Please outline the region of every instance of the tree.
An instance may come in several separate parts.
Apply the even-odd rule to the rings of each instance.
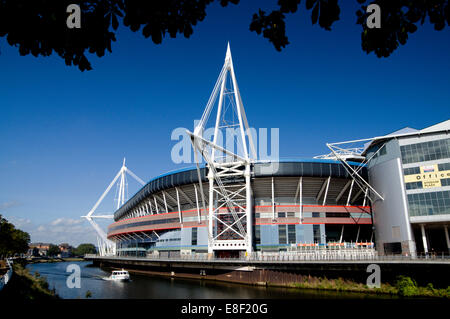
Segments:
[[[15,226],[0,215],[0,256],[13,256],[11,255],[26,253],[28,249],[30,240],[29,234],[19,229],[16,229]]]
[[[102,57],[107,49],[111,53],[111,45],[116,39],[116,32],[120,23],[134,32],[141,30],[145,38],[151,38],[155,44],[160,44],[167,33],[173,38],[180,34],[187,38],[193,34],[193,27],[206,18],[206,8],[215,0],[186,0],[172,1],[162,0],[144,1],[120,0],[78,1],[81,11],[81,28],[68,28],[66,23],[68,16],[66,9],[74,0],[0,0],[0,37],[5,37],[9,45],[17,47],[21,55],[48,56],[55,53],[65,60],[66,65],[76,65],[81,71],[93,69],[86,56],[87,52]],[[398,48],[400,44],[404,45],[412,33],[429,18],[436,31],[450,25],[450,9],[449,0],[375,0],[381,8],[381,29],[371,29],[367,27],[366,22],[368,16],[367,5],[375,1],[367,0],[356,0],[361,6],[356,13],[356,23],[361,26],[361,42],[363,51],[369,53],[373,52],[379,57],[387,57]],[[286,34],[285,17],[289,14],[295,14],[298,10],[301,0],[277,0],[278,8],[268,14],[260,9],[253,16],[249,29],[266,38],[273,44],[276,50],[280,51],[289,44]],[[305,0],[305,7],[311,14],[311,22],[326,30],[331,31],[333,24],[340,19],[341,10],[338,0]],[[240,0],[218,0],[223,7],[231,3],[237,5]]]
[[[96,249],[94,245],[89,243],[82,243],[84,244],[80,244],[75,250],[74,248],[73,254],[76,256],[83,256],[86,254],[94,254],[96,253]]]
[[[58,246],[56,245],[50,244],[47,253],[48,256],[56,256],[60,254],[60,250]]]

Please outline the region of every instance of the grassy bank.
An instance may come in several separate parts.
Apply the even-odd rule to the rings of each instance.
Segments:
[[[14,271],[10,281],[0,293],[0,299],[5,300],[40,300],[59,299],[59,298],[54,291],[49,290],[48,284],[45,278],[36,273],[34,276],[21,264],[17,263],[13,265]]]
[[[443,289],[435,289],[432,284],[429,284],[425,287],[418,286],[416,282],[409,277],[403,276],[399,276],[394,285],[386,284],[381,284],[379,288],[370,288],[366,285],[348,280],[340,279],[342,278],[337,279],[317,278],[315,277],[305,278],[304,282],[291,284],[289,286],[297,288],[335,291],[364,293],[377,294],[383,294],[396,295],[404,297],[433,297],[450,299],[450,287]]]

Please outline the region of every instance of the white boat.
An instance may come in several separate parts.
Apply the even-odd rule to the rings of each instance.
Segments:
[[[119,281],[128,281],[130,280],[130,276],[127,270],[121,269],[122,270],[117,270],[113,271],[111,275],[109,276],[110,277],[104,278],[106,280]]]

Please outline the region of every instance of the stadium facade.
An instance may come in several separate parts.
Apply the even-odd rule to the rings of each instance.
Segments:
[[[271,163],[253,163],[252,168],[251,184],[252,192],[252,219],[253,236],[252,243],[254,251],[275,252],[302,249],[308,247],[340,245],[351,243],[363,246],[371,246],[372,230],[371,211],[364,193],[352,186],[352,180],[347,172],[339,162],[330,160],[312,159]],[[108,229],[108,238],[116,242],[118,255],[136,255],[140,256],[155,255],[161,256],[202,253],[208,253],[208,210],[202,207],[197,169],[193,168],[177,171],[160,176],[152,180],[114,214],[115,221]],[[223,248],[214,250],[215,256],[236,256],[245,254],[245,250],[232,242],[233,236],[229,235],[230,242],[224,244]],[[207,168],[203,167],[200,172],[204,190],[208,190]],[[220,222],[215,221],[215,234],[222,231]],[[350,163],[358,168],[360,163]],[[366,168],[362,172],[366,176]]]
[[[383,194],[384,200],[375,200],[372,205],[374,214],[375,236],[377,240],[377,249],[379,254],[448,254],[450,247],[448,228],[450,221],[450,119],[441,123],[419,130],[408,128],[403,129],[385,136],[375,138],[367,145],[362,155],[371,159],[367,164],[369,182],[378,191]]]

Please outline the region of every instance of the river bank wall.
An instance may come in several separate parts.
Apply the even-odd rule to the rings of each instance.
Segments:
[[[417,285],[424,286],[431,284],[436,288],[447,288],[450,284],[448,273],[450,269],[450,262],[446,260],[425,261],[421,260],[395,261],[372,260],[358,261],[261,261],[239,260],[180,260],[143,258],[131,257],[108,257],[93,256],[85,258],[100,267],[125,268],[131,271],[155,275],[206,280],[212,280],[252,285],[275,286],[297,286],[309,282],[324,279],[345,281],[360,285],[365,285],[372,271],[368,271],[368,266],[374,264],[380,267],[380,280],[382,284],[394,285],[400,276],[408,276],[416,281]]]

